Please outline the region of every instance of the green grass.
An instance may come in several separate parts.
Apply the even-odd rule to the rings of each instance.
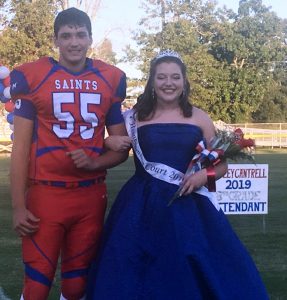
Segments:
[[[255,158],[257,163],[265,163],[269,164],[269,211],[268,215],[229,215],[228,217],[233,227],[251,254],[260,272],[269,294],[271,300],[287,300],[287,178],[286,174],[287,164],[287,151],[278,149],[274,150],[268,149],[258,149]],[[7,297],[12,300],[19,299],[22,283],[22,274],[21,248],[20,241],[12,229],[11,210],[9,190],[9,156],[0,155],[0,266],[1,270],[0,275],[0,287]],[[108,180],[109,202],[108,209],[109,209],[118,191],[125,181],[130,177],[133,172],[133,166],[132,159],[130,159],[120,166],[108,171]],[[49,300],[54,300],[59,299],[59,275],[57,274],[54,285]],[[1,300],[1,291],[0,289],[0,300]]]
[[[283,149],[277,149],[275,150],[267,149],[258,150],[255,158],[257,163],[265,163],[269,164],[269,195],[268,199],[269,205],[269,211],[268,215],[258,215],[228,216],[234,228],[252,256],[260,272],[267,289],[272,300],[283,300],[287,299],[287,196],[287,177],[286,173],[287,165],[287,151]]]

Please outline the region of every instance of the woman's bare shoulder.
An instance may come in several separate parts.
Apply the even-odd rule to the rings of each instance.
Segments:
[[[215,132],[215,130],[213,122],[209,115],[206,112],[199,108],[195,107],[193,109],[193,116],[196,124],[202,129],[204,137],[208,140],[209,140],[214,136]]]
[[[210,116],[203,110],[197,107],[193,107],[193,117],[199,120],[199,121],[201,120],[205,122],[207,121],[212,122]]]

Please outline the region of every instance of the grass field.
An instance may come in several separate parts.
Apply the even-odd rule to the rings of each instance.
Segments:
[[[261,215],[229,215],[228,217],[238,235],[246,246],[255,261],[265,283],[271,300],[287,300],[287,177],[286,173],[287,165],[287,151],[270,150],[257,151],[256,158],[257,163],[265,163],[269,164],[269,213],[264,217]],[[0,270],[0,300],[19,300],[22,283],[22,267],[20,241],[11,228],[11,209],[9,191],[9,157],[2,154],[0,157]],[[132,158],[127,161],[127,162],[109,171],[107,180],[109,193],[109,208],[119,189],[126,180],[133,172]],[[54,285],[49,300],[54,300],[59,299],[59,277],[57,273]]]

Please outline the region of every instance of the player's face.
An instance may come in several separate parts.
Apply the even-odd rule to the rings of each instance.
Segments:
[[[55,37],[55,44],[59,49],[59,53],[60,55],[59,60],[60,64],[73,71],[75,70],[77,71],[84,67],[87,52],[92,43],[92,39],[86,27],[87,26],[78,26],[66,25],[61,27],[58,33],[57,37]]]
[[[164,62],[159,64],[156,68],[154,82],[154,89],[157,96],[157,101],[164,103],[177,103],[183,91],[184,85],[184,80],[183,75],[181,69],[179,65],[173,62]]]

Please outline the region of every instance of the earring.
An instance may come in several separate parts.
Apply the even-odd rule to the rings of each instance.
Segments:
[[[185,87],[182,92],[182,97],[185,97],[186,96],[186,92]]]
[[[155,99],[155,91],[153,87],[152,90],[152,98]]]

